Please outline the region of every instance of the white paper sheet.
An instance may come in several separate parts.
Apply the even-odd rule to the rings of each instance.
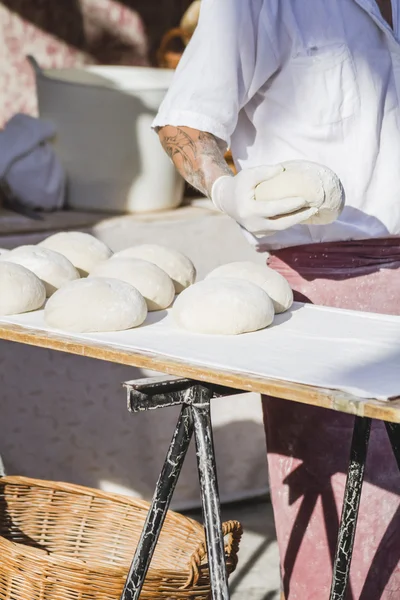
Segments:
[[[295,304],[290,312],[277,316],[272,327],[258,332],[237,336],[212,336],[187,333],[176,326],[169,311],[150,313],[146,323],[139,328],[122,332],[94,334],[67,334],[71,339],[96,342],[118,348],[149,352],[160,356],[178,359],[186,364],[247,374],[345,391],[361,398],[374,398],[386,400],[400,395],[400,317],[381,315]],[[42,311],[11,317],[1,318],[0,322],[9,323],[50,332],[55,331],[45,325]]]

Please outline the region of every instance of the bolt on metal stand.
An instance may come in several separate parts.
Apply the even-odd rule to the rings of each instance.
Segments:
[[[209,567],[213,600],[229,600],[228,578],[227,573],[215,458],[210,411],[210,402],[212,398],[241,393],[239,391],[185,379],[161,378],[162,377],[124,383],[128,394],[128,408],[132,413],[180,405],[182,409],[156,488],[150,508],[122,595],[120,600],[139,600],[140,595],[145,579],[182,467],[192,437],[194,433],[204,519]]]

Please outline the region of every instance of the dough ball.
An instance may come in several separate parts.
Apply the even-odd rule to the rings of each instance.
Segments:
[[[29,245],[16,248],[5,255],[0,255],[0,261],[3,260],[21,265],[33,272],[45,285],[47,297],[51,296],[54,292],[62,286],[71,281],[79,278],[79,273],[68,259],[57,252],[44,248]]]
[[[18,314],[36,310],[42,307],[45,301],[46,295],[45,287],[43,283],[33,272],[18,264],[2,261],[0,264],[0,314],[1,316]]]
[[[47,302],[44,314],[46,323],[50,326],[62,330],[81,333],[118,331],[132,328],[141,325],[147,317],[147,307],[144,298],[134,287],[125,282],[109,278],[87,278],[72,282],[56,292]]]
[[[293,292],[287,280],[279,273],[265,265],[256,264],[251,262],[244,261],[242,262],[235,262],[223,265],[215,269],[207,275],[207,279],[214,278],[234,278],[247,280],[261,287],[270,297],[274,305],[275,313],[281,313],[286,311],[292,306],[293,300]]]
[[[4,248],[0,248],[0,255],[7,254],[10,250]]]
[[[343,187],[337,175],[330,169],[317,163],[299,160],[294,160],[281,163],[285,170],[277,176],[258,185],[256,189],[256,200],[268,201],[277,200],[293,197],[302,197],[307,201],[308,205],[304,210],[310,207],[319,207],[318,213],[303,222],[305,224],[323,225],[334,222],[342,212],[345,201],[345,195]]]
[[[144,260],[126,257],[117,257],[100,264],[95,267],[89,277],[109,277],[124,281],[132,285],[140,292],[145,299],[149,311],[161,310],[170,306],[175,296],[175,290],[173,282],[166,272],[161,269],[154,264]]]
[[[260,287],[248,281],[233,278],[215,279],[211,278],[198,283],[187,289],[178,297],[174,304],[172,311],[175,320],[182,328],[197,333],[234,335],[258,330],[266,327],[272,323],[274,318],[274,308],[272,300]]]
[[[104,243],[88,233],[78,232],[59,232],[40,242],[39,246],[45,247],[58,252],[66,257],[78,270],[82,278],[86,277],[98,263],[102,262],[110,258],[113,254],[110,248]]]
[[[116,257],[129,257],[140,258],[155,264],[169,275],[173,282],[175,287],[175,292],[178,294],[188,287],[193,284],[196,278],[196,270],[192,262],[183,254],[173,249],[158,245],[152,244],[141,245],[130,247],[119,252],[114,255]]]

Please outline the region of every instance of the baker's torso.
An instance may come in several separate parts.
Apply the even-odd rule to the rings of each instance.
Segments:
[[[257,80],[257,64],[261,64],[262,56],[258,56],[253,81],[255,94],[249,93],[249,101],[242,107],[231,143],[235,160],[239,169],[256,165],[296,159],[307,159],[325,164],[338,173],[346,189],[346,207],[338,221],[330,226],[299,226],[263,240],[268,247],[275,248],[315,242],[358,239],[377,237],[400,236],[400,0],[393,0],[390,12],[373,0],[267,0],[261,10],[258,35],[268,35],[274,47],[277,68],[266,83]],[[393,29],[389,23],[392,17]]]

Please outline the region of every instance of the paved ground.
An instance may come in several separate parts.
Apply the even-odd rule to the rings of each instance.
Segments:
[[[232,600],[279,600],[279,582],[278,553],[271,505],[268,499],[242,503],[223,507],[223,520],[235,519],[242,522],[244,529],[244,534],[239,555],[239,563],[236,571],[232,576],[230,582],[231,595]],[[201,514],[197,512],[192,512],[187,514],[193,518],[201,520]]]

